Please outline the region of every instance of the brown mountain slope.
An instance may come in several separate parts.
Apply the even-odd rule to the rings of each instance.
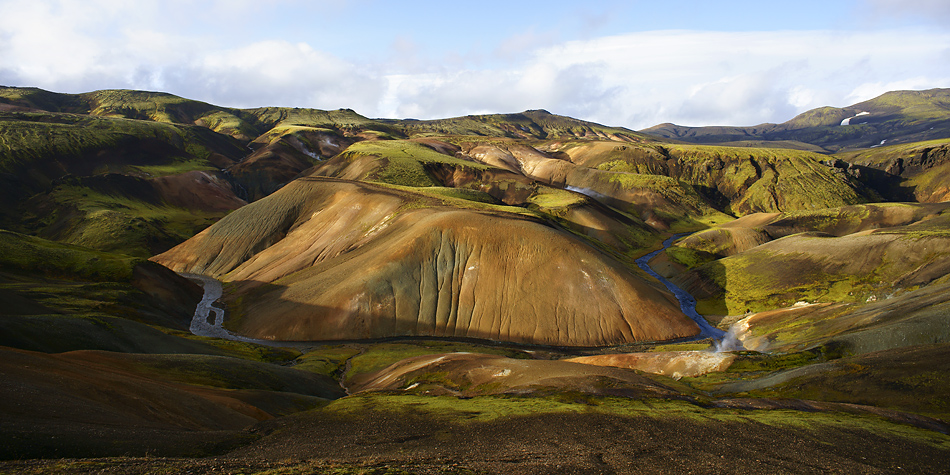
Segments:
[[[417,335],[479,338],[565,346],[600,346],[635,341],[668,339],[698,334],[696,325],[680,313],[673,301],[616,261],[567,233],[527,217],[495,211],[488,204],[481,210],[449,206],[426,196],[374,185],[308,177],[293,182],[272,195],[235,212],[192,239],[153,259],[175,270],[210,274],[235,283],[230,328],[251,337],[285,340],[357,339]]]

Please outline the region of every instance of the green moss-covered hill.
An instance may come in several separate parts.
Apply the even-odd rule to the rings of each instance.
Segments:
[[[725,143],[750,144],[789,141],[804,146],[820,147],[824,151],[829,152],[862,149],[883,144],[902,144],[950,137],[950,115],[947,108],[950,103],[950,89],[932,89],[924,91],[899,91],[889,92],[870,100],[842,108],[824,107],[805,112],[782,124],[767,123],[749,127],[689,127],[672,124],[662,124],[640,131],[653,136],[695,143]],[[841,123],[848,118],[853,118],[846,124]]]
[[[734,314],[787,307],[799,301],[816,302],[857,302],[872,301],[894,293],[928,284],[950,272],[949,221],[950,205],[889,204],[856,206],[812,212],[803,212],[769,216],[745,226],[736,223],[698,233],[685,239],[667,251],[674,261],[694,268],[678,278],[712,313]]]

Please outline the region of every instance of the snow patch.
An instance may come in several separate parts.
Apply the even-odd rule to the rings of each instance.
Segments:
[[[865,115],[869,115],[871,113],[867,112],[859,112],[859,113],[852,117],[847,118],[843,120],[840,124],[842,126],[850,125],[851,120],[858,117]]]

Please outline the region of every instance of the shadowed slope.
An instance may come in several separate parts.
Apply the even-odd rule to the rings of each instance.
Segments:
[[[226,450],[246,440],[247,436],[236,432],[259,421],[325,404],[326,399],[342,396],[340,388],[327,377],[273,365],[218,356],[196,355],[131,355],[119,353],[79,351],[51,355],[0,347],[0,373],[5,378],[0,393],[1,458],[118,456],[130,453],[144,454],[156,452],[168,455],[197,456]]]
[[[365,184],[313,178],[296,180],[273,195],[237,211],[186,243],[153,259],[175,270],[210,274],[238,283],[239,301],[231,328],[245,335],[260,338],[303,340],[371,338],[405,335],[469,337],[566,346],[599,346],[633,341],[669,339],[697,334],[696,325],[678,312],[669,297],[653,288],[619,263],[564,232],[524,217],[503,213],[447,207],[428,197]]]
[[[833,164],[841,167],[887,199],[897,201],[939,202],[950,201],[950,141],[943,139],[939,140],[873,148],[852,152],[835,154],[840,159]]]

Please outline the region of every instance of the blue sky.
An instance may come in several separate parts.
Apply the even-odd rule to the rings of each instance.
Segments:
[[[733,1],[545,1],[495,1],[463,2],[344,0],[210,0],[201,2],[180,0],[0,0],[0,84],[75,93],[108,88],[159,90],[224,106],[243,107],[274,105],[329,109],[347,107],[371,117],[431,118],[543,108],[564,115],[638,129],[667,121],[685,125],[746,125],[784,121],[805,110],[824,105],[846,106],[891,90],[950,87],[950,2],[945,0]]]

